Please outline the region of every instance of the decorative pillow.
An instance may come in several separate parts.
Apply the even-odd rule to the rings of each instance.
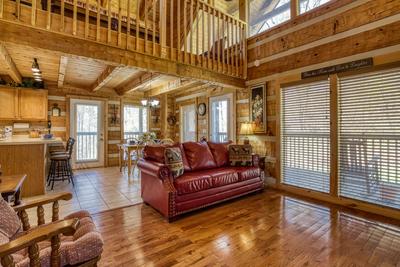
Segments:
[[[217,167],[216,163],[210,150],[206,142],[184,142],[183,145],[187,160],[190,166],[192,171],[209,169]]]
[[[0,198],[0,233],[1,233],[6,236],[11,240],[13,236],[19,232],[21,228],[21,224],[18,216],[11,206],[1,197]]]
[[[168,166],[173,177],[176,178],[180,176],[184,173],[184,169],[182,156],[181,149],[178,147],[172,147],[168,148],[165,148],[165,164]]]
[[[208,141],[207,143],[211,151],[215,161],[217,165],[217,167],[221,167],[228,166],[229,164],[229,155],[228,146],[233,142],[231,141],[230,141],[222,143],[217,143]]]
[[[251,166],[252,164],[252,146],[250,145],[230,145],[229,148],[229,160],[230,166]]]
[[[188,163],[184,153],[182,144],[178,143],[176,143],[172,145],[146,145],[144,149],[143,150],[143,158],[147,160],[150,160],[165,164],[165,158],[164,160],[165,150],[166,148],[175,147],[177,147],[181,149],[182,157],[183,162],[185,171],[190,171],[191,169]]]

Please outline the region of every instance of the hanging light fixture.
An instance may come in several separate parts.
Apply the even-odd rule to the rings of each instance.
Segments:
[[[35,73],[35,72],[37,73],[41,72],[40,71],[39,65],[36,58],[34,58],[34,60],[32,64],[32,72]]]
[[[158,99],[142,99],[141,102],[142,105],[146,107],[149,107],[154,108],[158,106],[160,102]]]
[[[36,58],[34,58],[34,60],[32,64],[32,73],[33,77],[36,82],[40,82],[44,81],[42,79],[42,73],[39,66],[38,62]]]
[[[147,99],[143,99],[142,98],[141,103],[143,106],[147,106],[148,102],[148,100]]]

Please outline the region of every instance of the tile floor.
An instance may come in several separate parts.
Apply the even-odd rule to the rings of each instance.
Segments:
[[[60,201],[60,218],[73,212],[84,209],[88,211],[92,214],[108,210],[137,204],[142,202],[140,195],[140,179],[136,168],[134,175],[128,179],[126,172],[120,173],[118,167],[111,167],[109,168],[100,168],[80,170],[75,171],[75,185],[74,187],[66,181],[64,182],[56,182],[53,192],[49,188],[47,193],[56,192],[60,192],[67,191],[73,193],[73,199],[69,201]],[[36,209],[29,209],[28,213],[32,226],[37,222]],[[44,206],[46,222],[51,220],[51,204]]]

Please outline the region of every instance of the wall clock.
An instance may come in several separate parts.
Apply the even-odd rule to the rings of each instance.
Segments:
[[[206,113],[206,105],[205,103],[201,103],[199,104],[197,110],[198,108],[198,113],[200,116],[204,116]]]

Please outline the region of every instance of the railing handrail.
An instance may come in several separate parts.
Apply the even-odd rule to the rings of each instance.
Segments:
[[[244,21],[239,18],[237,18],[231,15],[226,13],[215,7],[214,7],[211,5],[201,0],[196,0],[199,2],[200,2],[205,5],[209,8],[211,8],[218,11],[219,12],[232,19],[237,21],[246,26],[247,24],[248,23]],[[189,0],[185,0],[187,1]]]

